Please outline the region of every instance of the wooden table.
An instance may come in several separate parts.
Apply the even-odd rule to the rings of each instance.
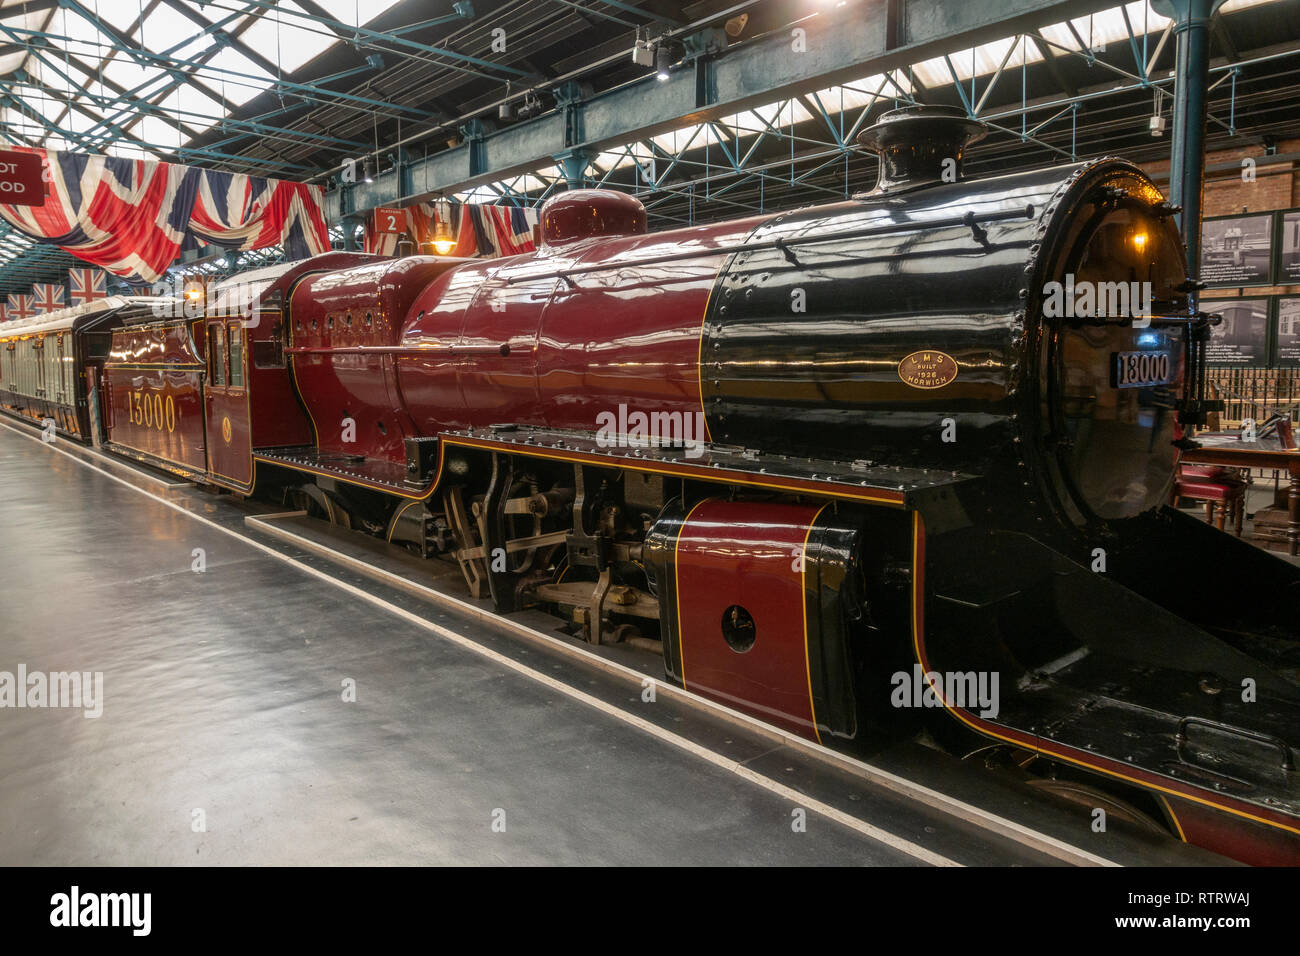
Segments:
[[[1178,458],[1181,464],[1209,464],[1240,468],[1275,469],[1287,473],[1290,479],[1287,500],[1286,542],[1292,557],[1300,553],[1300,450],[1284,450],[1276,440],[1259,442],[1244,442],[1227,435],[1197,435],[1195,440],[1206,442],[1200,448],[1183,451]]]

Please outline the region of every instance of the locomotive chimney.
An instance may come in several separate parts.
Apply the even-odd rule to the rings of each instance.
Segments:
[[[877,185],[868,195],[879,195],[944,182],[954,182],[960,180],[965,149],[987,136],[988,126],[970,118],[961,110],[953,107],[912,106],[886,112],[857,138],[859,145],[878,154],[880,161],[880,173]]]

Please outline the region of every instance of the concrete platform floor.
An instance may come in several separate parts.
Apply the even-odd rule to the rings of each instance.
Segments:
[[[83,708],[0,708],[0,865],[353,864],[963,864],[1044,865],[1081,856],[1139,865],[1194,865],[1224,861],[1189,846],[1112,827],[1104,836],[1092,833],[1085,816],[1044,802],[1025,788],[906,742],[872,757],[874,765],[955,797],[970,814],[961,817],[821,761],[805,749],[661,696],[648,707],[629,684],[538,637],[522,640],[325,560],[314,550],[251,532],[246,518],[275,509],[154,477],[73,446],[46,447],[20,427],[0,420],[0,671],[103,673],[102,716],[85,718]],[[999,837],[998,815],[1007,814],[1057,847]],[[344,700],[345,682],[355,682],[355,701]],[[791,826],[800,809],[807,826]]]
[[[90,718],[80,708],[0,709],[0,865],[361,864],[905,864],[917,860],[892,846],[810,813],[805,833],[791,828],[793,802],[531,680],[352,598],[349,594],[10,429],[0,426],[0,671],[103,673],[102,715]],[[220,526],[243,526],[238,509],[194,490],[153,488]],[[960,833],[955,839],[967,861],[1023,862],[1025,854],[995,852],[979,837]],[[738,761],[784,761],[778,748],[727,735]],[[944,833],[921,818],[900,824],[909,834]],[[355,681],[355,702],[344,701],[344,681]],[[193,571],[196,549],[202,549],[207,570]]]

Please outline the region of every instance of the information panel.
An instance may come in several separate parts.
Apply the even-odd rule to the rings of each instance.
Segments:
[[[1280,220],[1277,240],[1278,260],[1276,270],[1276,280],[1278,285],[1300,284],[1300,209],[1282,211],[1279,215]]]
[[[1269,297],[1258,297],[1246,299],[1202,299],[1199,306],[1204,312],[1221,313],[1223,321],[1213,329],[1207,351],[1207,364],[1218,367],[1244,366],[1261,368],[1268,363]]]
[[[1200,278],[1211,287],[1235,287],[1272,284],[1271,274],[1273,263],[1273,213],[1266,213],[1208,219],[1203,222]]]
[[[1277,330],[1275,352],[1275,364],[1282,367],[1300,367],[1300,296],[1283,296],[1277,298]]]

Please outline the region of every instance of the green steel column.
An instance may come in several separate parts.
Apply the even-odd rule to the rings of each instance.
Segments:
[[[1153,0],[1152,7],[1156,12],[1173,19],[1177,45],[1170,179],[1170,202],[1183,208],[1178,223],[1186,246],[1188,273],[1199,276],[1209,60],[1209,20],[1225,0]]]

